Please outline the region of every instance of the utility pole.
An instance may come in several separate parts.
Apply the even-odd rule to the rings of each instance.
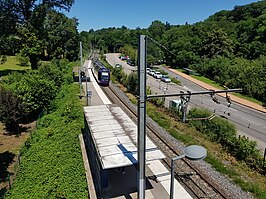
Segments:
[[[139,82],[138,87],[139,96],[138,103],[138,181],[138,198],[141,199],[145,199],[146,180],[145,173],[145,162],[146,140],[146,75],[147,53],[147,38],[144,34],[139,36],[138,57],[138,78]]]
[[[80,90],[80,94],[82,94],[81,91],[82,88],[81,83],[81,75],[82,61],[82,42],[80,42],[80,63],[81,61],[80,66],[78,70],[79,80]]]
[[[214,97],[214,94],[219,93],[226,93],[226,96],[229,96],[227,94],[231,92],[242,92],[242,89],[229,89],[227,90],[213,90],[199,91],[195,91],[193,92],[187,91],[187,93],[185,93],[182,91],[180,91],[180,93],[165,94],[149,95],[148,95],[146,99],[156,98],[163,97],[168,97],[179,96],[181,99],[181,104],[182,118],[182,122],[185,122],[186,120],[186,114],[188,102],[190,101],[190,97],[193,95],[198,95],[209,94],[213,99],[213,101],[219,104],[220,103],[216,97]],[[231,100],[229,101],[228,97],[226,99],[231,105]]]

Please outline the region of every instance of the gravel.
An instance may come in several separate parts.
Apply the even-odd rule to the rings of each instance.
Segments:
[[[210,181],[213,182],[219,186],[222,191],[223,189],[225,193],[231,198],[251,199],[254,198],[252,194],[244,191],[237,185],[232,182],[231,179],[226,176],[221,174],[215,170],[212,166],[204,161],[197,161],[192,163],[195,165],[202,174],[209,176]],[[146,120],[147,124],[151,125],[154,129],[158,130],[163,137],[176,148],[177,151],[182,151],[183,149],[186,145],[172,137],[170,134],[161,127],[149,117],[147,116]],[[110,82],[110,86],[124,102],[128,103],[130,107],[137,111],[137,106],[131,103],[127,96],[115,85],[111,83]]]

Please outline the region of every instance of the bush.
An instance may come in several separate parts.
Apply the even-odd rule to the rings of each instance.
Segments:
[[[19,61],[19,65],[22,66],[28,66],[29,64],[29,58],[21,55],[22,54],[16,54],[17,60]]]
[[[4,64],[7,60],[7,56],[6,55],[2,55],[1,57],[0,55],[1,60],[1,64]]]
[[[40,119],[38,127],[28,145],[28,147],[24,147],[21,159],[20,170],[12,187],[7,193],[5,197],[7,199],[34,198],[71,198],[75,199],[77,198],[84,199],[88,197],[87,185],[78,136],[83,125],[82,107],[77,96],[79,90],[77,85],[71,85],[63,87],[58,96],[53,102],[55,109],[51,113],[46,115]],[[76,115],[70,119],[68,115],[64,113],[65,109],[65,103],[69,99],[75,99],[75,106],[72,106],[72,111],[76,113]]]
[[[223,147],[229,153],[239,160],[244,161],[251,167],[262,173],[264,170],[262,162],[262,157],[259,151],[256,147],[256,142],[250,140],[246,138],[241,136],[237,138],[236,133],[236,129],[234,125],[226,120],[220,117],[216,117],[211,120],[192,120],[198,118],[208,118],[212,113],[205,109],[194,108],[189,111],[189,117],[192,118],[189,123],[201,132],[209,136],[211,140],[221,144]]]
[[[136,95],[138,94],[138,78],[137,73],[130,73],[127,78],[126,85],[128,91],[133,94]]]
[[[0,87],[0,121],[5,124],[7,130],[12,133],[19,134],[19,125],[23,116],[24,110],[24,106],[21,102],[21,101],[13,92],[2,87]]]

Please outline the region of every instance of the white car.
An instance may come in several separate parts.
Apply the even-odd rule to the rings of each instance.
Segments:
[[[153,77],[155,77],[157,79],[161,79],[162,75],[160,72],[156,71],[153,75]]]
[[[166,83],[170,83],[171,81],[171,79],[166,75],[162,75],[161,80],[162,81]]]
[[[150,72],[148,74],[152,76],[154,75],[155,71],[156,70],[150,70]]]

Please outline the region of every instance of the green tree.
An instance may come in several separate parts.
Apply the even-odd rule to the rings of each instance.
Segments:
[[[21,101],[12,91],[0,86],[0,121],[5,124],[7,130],[12,133],[19,134],[19,125],[24,115],[24,110],[25,106],[23,105]]]
[[[32,69],[37,69],[38,65],[38,61],[45,47],[43,41],[45,32],[44,29],[45,29],[44,22],[49,11],[52,10],[56,10],[60,9],[69,11],[75,0],[61,0],[57,1],[53,0],[41,0],[43,1],[33,0],[28,1],[20,0],[10,0],[6,1],[2,0],[0,2],[1,7],[0,11],[4,11],[0,15],[1,21],[0,25],[0,29],[5,28],[10,26],[17,30],[16,27],[19,27],[19,35],[22,39],[23,46],[22,47],[22,54],[23,54],[29,57],[31,63]],[[2,22],[2,19],[11,19],[8,21]],[[13,29],[7,28],[9,32]],[[8,24],[10,21],[10,25]],[[1,38],[0,43],[1,45]]]
[[[72,61],[72,60],[77,59],[78,53],[78,35],[77,26],[78,24],[76,19],[74,18],[70,19],[65,16],[64,14],[56,12],[57,11],[49,11],[44,22],[45,29],[45,33],[46,33],[44,37],[46,50],[47,50],[48,57],[49,56],[53,58],[66,58]]]
[[[227,33],[221,29],[217,29],[219,30],[213,30],[212,32],[208,32],[207,35],[206,39],[203,40],[202,50],[202,54],[207,57],[212,58],[216,56],[224,56],[229,57],[230,55],[233,51],[233,44],[232,40],[228,37]]]

